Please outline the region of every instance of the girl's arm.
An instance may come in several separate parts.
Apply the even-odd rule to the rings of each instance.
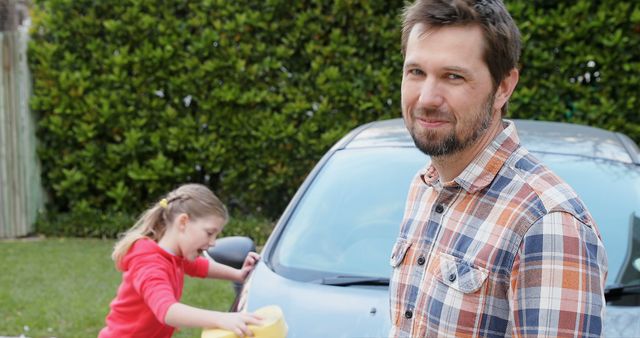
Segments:
[[[244,282],[249,273],[253,270],[256,264],[260,258],[259,254],[253,252],[249,252],[247,256],[241,269],[236,269],[220,263],[210,260],[207,277],[211,278],[224,279],[239,282]]]
[[[180,303],[176,303],[170,306],[165,316],[165,324],[175,327],[188,327],[211,328],[222,328],[233,332],[240,337],[248,336],[250,337],[254,335],[248,328],[247,324],[260,324],[261,318],[253,314],[234,312],[236,313],[219,312],[197,308]]]

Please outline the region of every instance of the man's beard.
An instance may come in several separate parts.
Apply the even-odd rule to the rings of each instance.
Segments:
[[[474,129],[465,137],[464,130],[461,137],[456,136],[456,126],[461,127],[458,125],[454,126],[449,134],[436,143],[437,133],[429,131],[424,132],[420,135],[416,135],[415,126],[416,122],[414,121],[414,127],[409,131],[417,148],[427,155],[436,157],[454,154],[467,148],[485,134],[491,123],[493,116],[493,109],[494,95],[492,92],[480,108],[481,109],[467,127]],[[445,116],[450,117],[454,115],[451,112],[438,109],[428,109],[420,108],[411,112],[410,118],[414,118],[418,116]]]

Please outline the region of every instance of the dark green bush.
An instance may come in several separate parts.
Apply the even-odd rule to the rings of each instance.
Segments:
[[[262,217],[248,215],[248,216],[231,217],[230,221],[224,228],[221,237],[232,236],[248,236],[255,242],[258,247],[264,245],[273,228],[274,224],[268,220]]]
[[[37,219],[35,228],[38,233],[56,237],[86,237],[109,238],[115,238],[120,233],[130,228],[135,223],[135,217],[121,212],[103,212],[96,209],[81,209],[77,208],[74,212],[59,213],[52,211],[43,214]]]
[[[36,231],[41,234],[58,237],[84,237],[115,238],[121,233],[129,229],[135,222],[139,215],[132,215],[121,212],[104,212],[94,209],[77,209],[73,212],[59,213],[50,212],[44,214],[36,221]],[[273,222],[263,217],[248,215],[241,215],[237,217],[231,217],[230,221],[224,228],[220,237],[233,236],[248,236],[259,246],[264,245],[273,227]]]
[[[524,47],[521,70],[521,80],[513,97],[511,115],[515,117],[580,123],[623,132],[640,142],[640,33],[640,3],[636,1],[591,0],[577,1],[529,1],[522,0],[507,2],[523,34]]]
[[[398,68],[401,61],[397,46],[399,35],[395,16],[398,6],[381,1],[294,2],[282,1],[219,1],[175,2],[170,6],[160,1],[73,1],[52,0],[38,2],[30,58],[35,81],[33,107],[41,116],[39,133],[45,184],[53,196],[50,210],[72,213],[79,202],[97,210],[137,212],[151,200],[182,182],[193,181],[208,184],[235,210],[248,213],[258,212],[274,218],[279,213],[303,178],[322,153],[345,132],[363,121],[399,115]]]
[[[399,12],[405,1],[368,0],[262,1],[233,1],[213,0],[168,2],[153,0],[36,0],[34,22],[29,58],[34,78],[33,110],[40,115],[39,134],[44,183],[51,196],[50,215],[93,213],[95,220],[103,213],[137,214],[152,200],[183,182],[202,182],[213,188],[235,213],[277,217],[314,163],[339,138],[355,125],[374,120],[401,116],[399,103],[402,60],[399,50]],[[511,116],[585,123],[625,132],[640,141],[638,105],[640,42],[640,5],[633,1],[598,0],[548,1],[513,0],[507,2],[525,37],[521,81],[510,107]],[[111,236],[119,226],[108,221],[92,230],[76,222],[64,226],[70,234]]]

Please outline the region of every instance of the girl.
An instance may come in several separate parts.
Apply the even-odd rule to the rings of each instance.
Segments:
[[[171,192],[144,213],[116,244],[112,255],[117,269],[123,272],[122,282],[110,307],[110,311],[106,318],[106,327],[100,331],[98,338],[123,337],[171,337],[175,327],[225,328],[240,336],[252,336],[246,325],[260,323],[260,317],[246,313],[225,313],[195,308],[179,302],[182,293],[184,273],[196,277],[218,278],[242,282],[252,270],[260,256],[253,251],[247,256],[241,269],[236,269],[199,257],[202,251],[213,245],[217,236],[228,220],[228,214],[224,205],[207,187],[197,184],[186,184]]]

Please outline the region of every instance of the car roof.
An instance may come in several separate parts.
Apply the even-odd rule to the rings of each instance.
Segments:
[[[629,163],[640,164],[640,151],[635,143],[624,134],[593,127],[569,123],[527,120],[519,120],[514,120],[521,143],[532,152],[579,156]],[[346,136],[336,147],[340,148],[402,147],[416,147],[401,118],[394,119],[377,121],[366,124],[356,129]]]

